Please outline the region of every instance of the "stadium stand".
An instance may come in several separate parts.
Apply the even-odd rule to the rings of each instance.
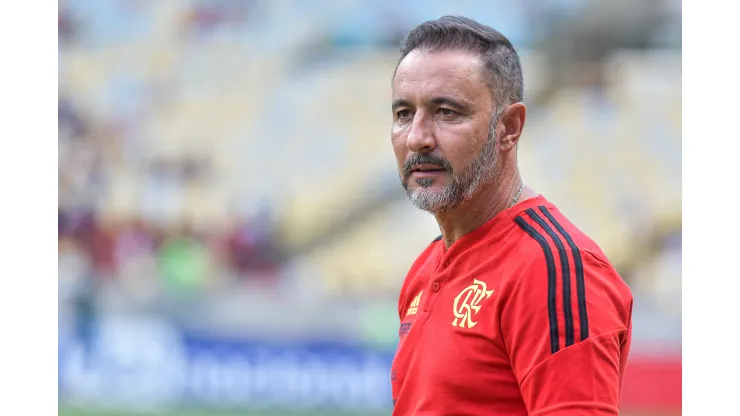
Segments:
[[[412,208],[401,192],[390,142],[390,79],[397,57],[398,33],[411,24],[449,11],[477,14],[521,44],[529,117],[519,153],[524,181],[556,203],[602,246],[636,292],[636,350],[656,342],[666,350],[680,348],[681,244],[681,50],[670,46],[626,45],[609,48],[594,62],[572,62],[555,47],[548,53],[547,30],[567,31],[583,2],[559,1],[511,11],[511,22],[503,22],[490,12],[490,2],[475,1],[457,8],[438,0],[404,13],[392,2],[343,4],[334,9],[298,1],[294,9],[281,2],[140,2],[83,0],[60,5],[60,22],[83,22],[59,47],[60,132],[59,139],[59,255],[60,327],[72,326],[85,306],[100,315],[128,313],[160,315],[201,332],[239,336],[339,338],[391,346],[398,322],[394,319],[397,291],[412,260],[439,233],[433,218]],[[562,70],[583,74],[596,68],[598,75],[567,83]],[[524,29],[545,17],[551,20],[531,33]]]
[[[254,48],[230,39],[168,47],[142,40],[109,44],[102,50],[64,50],[64,86],[81,110],[94,118],[125,117],[127,104],[138,112],[138,160],[110,169],[109,196],[98,209],[135,215],[146,179],[134,164],[159,159],[182,161],[193,158],[205,161],[210,170],[207,180],[184,186],[181,199],[166,216],[196,223],[203,227],[224,226],[228,211],[235,201],[269,199],[281,214],[283,244],[299,245],[322,231],[351,204],[369,203],[380,188],[393,181],[394,161],[389,156],[387,99],[395,51],[345,53],[340,62],[291,76],[291,58],[258,56]],[[564,87],[534,113],[527,126],[521,154],[524,174],[532,185],[544,190],[601,242],[618,264],[634,249],[625,243],[648,224],[680,212],[680,157],[680,53],[617,51],[610,56],[605,72],[611,76],[604,90]],[[381,226],[387,208],[341,238],[369,246],[380,246],[396,225]],[[149,85],[166,91],[159,100],[150,96],[116,97],[117,84],[128,82],[135,86]],[[330,244],[345,247],[323,262],[342,269],[343,252],[371,252],[338,240]],[[386,262],[390,270],[376,270],[377,274],[398,278],[403,267]],[[423,222],[422,229],[408,231],[428,236],[436,232]],[[328,287],[354,287],[355,283],[330,283]],[[416,245],[400,256],[412,259]],[[547,172],[536,171],[536,166],[548,166]],[[352,282],[352,273],[339,273]],[[384,264],[373,260],[368,257],[367,264]],[[168,20],[157,13],[157,22]]]

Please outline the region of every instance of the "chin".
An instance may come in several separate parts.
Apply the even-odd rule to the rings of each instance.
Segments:
[[[438,200],[442,199],[445,192],[445,188],[440,186],[430,186],[428,187],[416,186],[407,190],[407,194],[411,197],[418,199]]]
[[[420,209],[434,214],[438,214],[453,209],[456,204],[445,195],[444,188],[441,189],[425,188],[418,187],[407,192],[407,195],[414,206]]]

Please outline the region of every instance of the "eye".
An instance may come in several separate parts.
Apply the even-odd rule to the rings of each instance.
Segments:
[[[409,110],[407,109],[403,109],[396,112],[396,117],[399,119],[403,119],[409,117],[411,114]]]
[[[446,108],[439,108],[438,111],[438,113],[444,116],[448,117],[457,114],[456,112],[450,109]]]

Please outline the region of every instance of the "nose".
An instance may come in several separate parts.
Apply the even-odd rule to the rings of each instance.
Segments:
[[[436,140],[433,131],[432,120],[424,116],[421,112],[417,112],[414,118],[406,140],[406,144],[409,150],[416,153],[431,153],[436,147]]]

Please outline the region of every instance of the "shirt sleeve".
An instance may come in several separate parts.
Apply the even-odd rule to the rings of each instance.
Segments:
[[[511,289],[501,313],[500,323],[503,338],[529,414],[535,416],[576,415],[618,415],[622,376],[630,344],[632,296],[627,286],[611,265],[587,251],[572,250],[559,252],[546,247],[534,255]]]

